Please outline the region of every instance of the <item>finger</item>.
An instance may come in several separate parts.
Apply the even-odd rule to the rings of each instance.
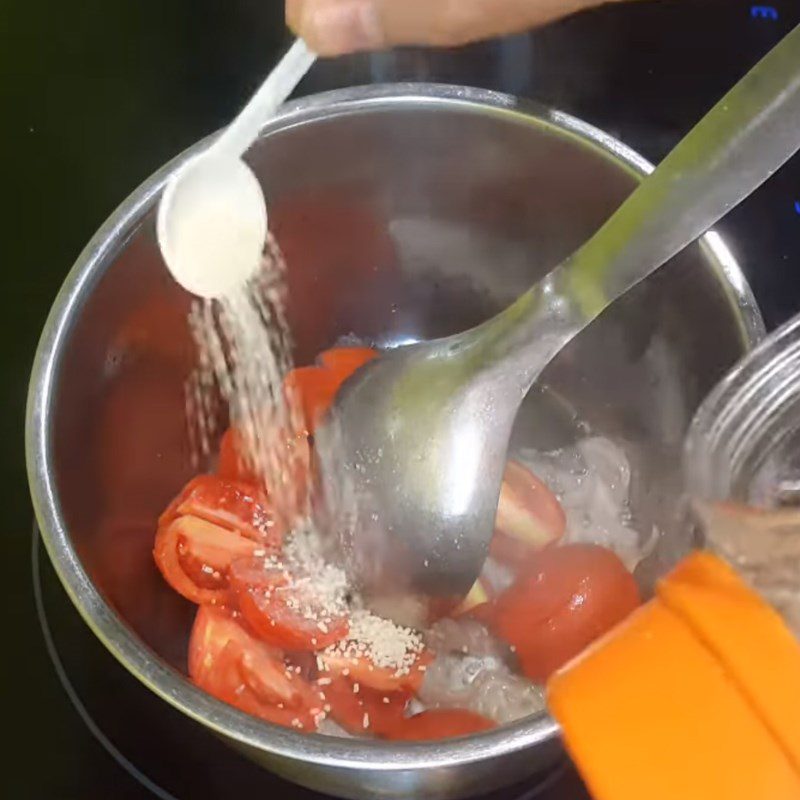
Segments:
[[[376,3],[371,0],[286,0],[286,20],[289,27],[299,36],[303,38],[311,49],[320,55],[337,55],[354,51],[379,49],[388,45]]]
[[[433,45],[450,46],[528,29],[593,5],[600,5],[604,0],[287,0],[287,22],[317,53],[331,55],[360,50],[378,49],[395,45]]]

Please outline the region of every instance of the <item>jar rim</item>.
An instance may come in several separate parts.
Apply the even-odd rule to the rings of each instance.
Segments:
[[[735,487],[743,477],[751,477],[772,451],[791,433],[800,430],[800,313],[778,328],[739,362],[714,388],[696,412],[686,437],[683,456],[683,467],[687,490],[695,498],[710,500],[724,500],[736,495]]]

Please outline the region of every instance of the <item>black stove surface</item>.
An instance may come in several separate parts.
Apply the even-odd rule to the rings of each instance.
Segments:
[[[83,623],[62,590],[37,539],[32,539],[22,446],[24,397],[32,353],[50,304],[71,263],[105,217],[141,181],[175,153],[228,120],[257,85],[286,42],[280,0],[169,0],[133,0],[36,3],[8,0],[3,7],[0,94],[6,114],[1,128],[7,196],[1,264],[9,285],[2,298],[2,458],[5,533],[0,550],[5,568],[3,703],[9,724],[0,781],[0,795],[13,798],[146,800],[153,797],[201,800],[264,792],[296,798],[317,797],[254,767],[151,694],[117,664]],[[382,80],[433,80],[474,85],[518,94],[574,114],[614,134],[653,161],[658,161],[727,88],[800,19],[797,0],[777,0],[765,5],[735,0],[641,0],[588,13],[532,34],[455,51],[362,56],[316,65],[300,89],[303,93]],[[718,226],[742,264],[771,327],[800,309],[800,158],[796,158]],[[514,787],[497,799],[586,800],[587,794],[567,765],[543,786]]]

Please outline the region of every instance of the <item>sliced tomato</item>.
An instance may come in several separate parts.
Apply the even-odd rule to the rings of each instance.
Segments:
[[[307,732],[313,732],[317,727],[317,718],[323,713],[309,708],[299,707],[294,708],[279,704],[264,703],[251,691],[245,687],[244,689],[240,688],[236,692],[222,696],[216,695],[219,699],[243,711],[270,723]]]
[[[203,606],[197,612],[190,639],[188,665],[190,676],[195,683],[218,698],[228,701],[230,697],[241,695],[246,690],[262,703],[281,704],[294,708],[305,706],[309,694],[306,683],[286,666],[280,653],[252,636],[232,614],[224,610]]]
[[[337,378],[340,384],[347,380],[350,376],[367,363],[378,356],[378,351],[372,348],[364,347],[338,347],[324,351],[319,355],[317,360],[321,366],[334,374]]]
[[[343,383],[358,369],[378,355],[377,351],[370,348],[343,348],[328,349],[319,356],[319,366],[311,366],[296,368],[287,375],[284,382],[285,392],[290,402],[297,402],[302,410],[307,432],[313,434],[317,426],[333,404],[336,394]]]
[[[495,532],[490,545],[490,555],[505,563],[515,565],[537,551],[556,542],[563,536],[566,525],[566,516],[555,495],[528,469],[518,462],[511,460],[507,463],[502,484],[495,524]]]
[[[496,599],[492,615],[492,627],[497,634],[515,648],[523,671],[533,681],[543,683],[551,674],[577,655],[587,646],[622,620],[641,603],[637,582],[618,557],[610,550],[594,545],[576,544],[545,549],[537,554],[524,568],[513,585]]]
[[[354,656],[332,652],[319,653],[319,660],[323,668],[323,673],[328,672],[335,676],[346,677],[352,681],[380,692],[408,691],[414,693],[418,691],[424,678],[424,674],[433,657],[427,650],[423,650],[416,658],[413,664],[401,670],[376,665],[366,656]]]
[[[387,732],[387,738],[395,740],[434,740],[465,736],[493,729],[497,726],[493,721],[476,713],[462,709],[431,709],[402,720]]]
[[[405,709],[411,697],[410,692],[380,692],[344,677],[339,676],[332,678],[322,678],[318,684],[324,699],[324,706],[328,711],[328,715],[343,728],[353,734],[373,734],[379,736],[392,729],[403,719]]]
[[[300,432],[276,437],[277,445],[284,448],[280,461],[282,471],[280,475],[273,475],[269,477],[271,484],[267,487],[269,495],[273,499],[276,510],[280,509],[290,524],[299,517],[308,516],[309,499],[314,483],[314,473],[313,454],[309,439],[305,432]]]
[[[237,481],[226,480],[215,475],[201,475],[190,481],[162,515],[159,522],[162,526],[181,514],[200,518],[238,533],[242,536],[258,543],[262,549],[277,553],[282,543],[285,527],[276,517],[264,492],[256,486]]]
[[[349,627],[345,617],[327,612],[313,596],[308,596],[298,588],[292,577],[284,570],[265,567],[262,559],[247,559],[234,563],[231,571],[231,582],[239,608],[248,624],[263,641],[286,650],[313,651],[330,646],[347,636]]]
[[[332,372],[319,367],[310,366],[297,368],[288,373],[284,381],[285,392],[289,403],[297,403],[302,411],[307,433],[312,434],[333,403],[340,382]]]
[[[173,589],[190,601],[199,604],[224,604],[230,600],[228,573],[231,564],[235,559],[254,555],[262,545],[236,532],[194,516],[186,515],[160,525],[156,535],[153,554],[157,566],[165,579]]]
[[[225,431],[220,441],[217,469],[218,476],[223,479],[235,481],[240,481],[258,486],[260,480],[254,469],[248,465],[240,433],[232,426]]]

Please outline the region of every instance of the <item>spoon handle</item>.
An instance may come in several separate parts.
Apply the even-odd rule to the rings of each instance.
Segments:
[[[297,39],[269,75],[247,104],[212,146],[218,152],[240,158],[257,137],[262,125],[277,112],[278,108],[283,104],[316,60],[316,55],[310,51],[302,39]]]
[[[757,188],[800,148],[800,25],[791,32],[724,97],[709,112],[638,187],[588,242],[501,314],[472,332],[473,366],[487,370],[491,364],[518,366],[518,387],[524,391],[559,350],[615,300],[687,246]]]

